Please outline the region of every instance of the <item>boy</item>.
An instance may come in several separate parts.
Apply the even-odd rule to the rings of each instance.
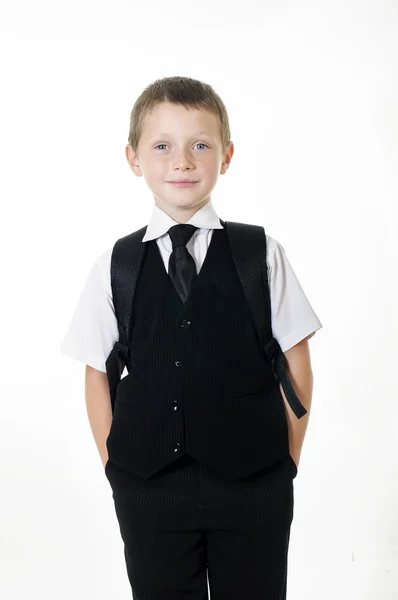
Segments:
[[[225,104],[210,86],[192,78],[172,77],[156,81],[142,92],[132,109],[126,158],[136,176],[143,176],[155,199],[152,216],[142,238],[146,252],[134,299],[134,325],[129,343],[131,362],[128,375],[119,382],[112,413],[105,363],[119,335],[112,294],[123,282],[119,273],[110,279],[112,255],[116,245],[97,259],[90,274],[60,351],[86,363],[86,397],[89,420],[113,495],[133,598],[140,600],[203,600],[208,597],[207,576],[212,600],[280,600],[286,598],[287,558],[291,522],[293,517],[293,484],[308,420],[312,391],[312,374],[307,340],[322,326],[311,307],[279,243],[266,235],[268,277],[273,333],[286,357],[293,385],[308,414],[298,419],[288,404],[282,387],[276,384],[258,346],[222,224],[211,203],[211,194],[220,174],[227,173],[234,151]]]

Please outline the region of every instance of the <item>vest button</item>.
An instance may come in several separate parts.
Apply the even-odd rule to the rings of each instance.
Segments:
[[[177,360],[176,362],[175,360],[175,364],[177,367],[181,367],[182,365],[182,361]]]
[[[174,401],[173,403],[173,407],[172,407],[174,411],[180,410],[181,405],[178,401]]]
[[[176,453],[181,451],[181,445],[180,443],[176,443],[174,448],[173,449],[175,453],[176,451]]]
[[[183,320],[182,325],[180,326],[185,327],[186,327],[190,326],[191,322],[192,321],[187,320]]]

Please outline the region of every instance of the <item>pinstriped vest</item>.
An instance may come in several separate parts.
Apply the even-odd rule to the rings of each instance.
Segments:
[[[134,325],[130,342],[131,370],[118,384],[112,423],[107,442],[109,459],[121,467],[147,479],[186,452],[220,473],[236,479],[255,472],[289,454],[288,430],[283,399],[272,369],[263,356],[250,318],[249,309],[233,260],[224,229],[215,229],[203,264],[185,304],[179,298],[165,269],[156,241],[150,241],[137,286],[134,307]]]

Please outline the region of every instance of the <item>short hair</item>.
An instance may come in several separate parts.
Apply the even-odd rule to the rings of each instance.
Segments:
[[[142,131],[145,116],[155,107],[164,102],[169,102],[175,104],[180,104],[187,108],[191,107],[199,109],[206,109],[212,112],[219,118],[222,149],[225,154],[229,145],[231,134],[228,115],[226,108],[220,97],[209,84],[189,77],[172,76],[156,80],[144,89],[135,102],[130,117],[130,126],[128,138],[128,142],[135,151],[138,147]]]

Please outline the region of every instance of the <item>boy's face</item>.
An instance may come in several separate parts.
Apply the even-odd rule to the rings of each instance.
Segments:
[[[130,167],[137,176],[143,175],[154,196],[155,202],[159,207],[177,221],[189,220],[192,215],[210,200],[211,193],[217,182],[219,175],[225,173],[231,160],[234,150],[232,141],[226,153],[222,151],[220,128],[218,117],[209,111],[192,108],[188,109],[181,105],[176,105],[166,102],[155,107],[151,113],[146,115],[137,153],[128,144],[126,148],[126,154]],[[185,179],[196,183],[180,187],[170,182]]]

